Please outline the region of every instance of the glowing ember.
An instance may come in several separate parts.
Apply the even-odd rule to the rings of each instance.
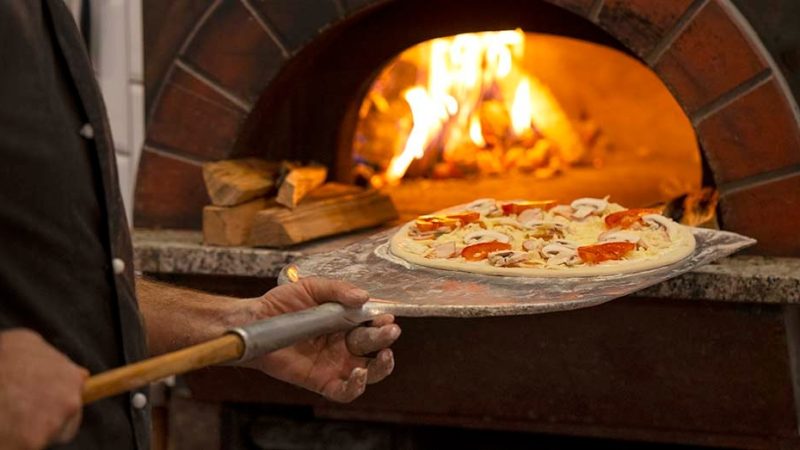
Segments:
[[[522,70],[521,60],[524,56],[525,34],[520,30],[494,32],[470,33],[425,42],[404,52],[394,60],[375,82],[360,109],[361,120],[354,144],[357,155],[379,166],[383,173],[370,177],[373,185],[395,184],[411,170],[417,175],[440,177],[464,176],[471,173],[498,174],[512,169],[531,172],[538,176],[551,176],[559,171],[560,165],[578,160],[584,153],[583,142],[566,115],[545,85]]]

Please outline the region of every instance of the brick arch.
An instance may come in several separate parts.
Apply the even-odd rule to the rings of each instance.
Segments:
[[[759,238],[758,253],[800,256],[800,239],[795,237],[800,224],[800,132],[796,103],[773,59],[746,20],[728,0],[677,0],[658,2],[646,0],[544,0],[590,20],[616,38],[651,67],[674,94],[694,126],[705,156],[723,196],[719,213],[722,227]],[[229,157],[242,128],[260,94],[291,58],[323,30],[331,30],[354,14],[368,14],[368,8],[393,0],[314,0],[315,8],[308,8],[303,0],[218,0],[212,3],[183,41],[148,114],[147,137],[137,181],[135,209],[136,226],[198,228],[200,207],[207,202],[200,174],[201,162]]]

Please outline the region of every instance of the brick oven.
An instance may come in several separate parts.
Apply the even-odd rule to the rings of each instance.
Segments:
[[[425,41],[465,33],[519,29],[553,56],[532,63],[541,79],[549,82],[569,115],[587,115],[616,142],[634,136],[648,141],[647,149],[664,156],[634,171],[588,159],[557,177],[538,180],[535,186],[555,196],[609,190],[633,203],[653,203],[705,185],[720,192],[718,226],[758,239],[753,255],[785,258],[792,265],[800,255],[800,40],[800,8],[789,0],[435,0],[210,0],[161,2],[144,0],[147,136],[140,162],[135,198],[134,225],[139,228],[200,229],[202,207],[209,203],[200,169],[204,162],[245,156],[318,161],[339,181],[355,182],[361,155],[355,148],[365,98],[396,55]],[[701,287],[693,298],[677,303],[650,298],[548,317],[456,321],[431,319],[407,321],[398,359],[409,368],[350,407],[333,406],[278,384],[222,369],[203,371],[187,378],[195,399],[229,404],[288,405],[313,409],[315,417],[458,426],[758,448],[798,448],[798,313],[796,306],[779,303],[761,307],[757,292],[733,306],[710,303]],[[473,182],[419,178],[391,189],[401,212],[420,213],[437,198],[456,199]],[[262,289],[269,281],[236,278],[236,292]],[[593,64],[619,58],[615,71],[599,73]],[[228,281],[193,280],[198,286],[220,290]],[[424,202],[408,200],[426,189],[437,191]],[[226,405],[232,417],[257,417]],[[618,92],[624,100],[610,100],[602,93]],[[637,147],[621,145],[619,152],[636,153]],[[559,64],[575,71],[553,72]],[[470,370],[476,364],[498,370]]]

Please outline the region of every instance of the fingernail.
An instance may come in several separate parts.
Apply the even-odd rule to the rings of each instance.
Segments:
[[[354,301],[359,301],[363,302],[368,300],[369,296],[368,292],[362,289],[358,288],[354,288],[349,291],[346,294],[348,298]]]
[[[395,325],[390,328],[389,335],[391,339],[396,339],[400,336],[401,332],[401,328]]]

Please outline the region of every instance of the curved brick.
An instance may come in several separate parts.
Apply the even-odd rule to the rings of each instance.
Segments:
[[[736,100],[700,123],[696,129],[707,159],[718,185],[764,172],[775,170],[789,165],[800,164],[800,130],[789,105],[776,81],[770,81]]]
[[[273,27],[288,50],[293,51],[298,50],[305,43],[311,40],[320,30],[338,19],[338,13],[333,0],[251,0],[251,3],[269,25]]]
[[[767,68],[765,60],[749,37],[744,34],[735,21],[719,4],[717,0],[711,0],[697,15],[689,25],[677,38],[673,44],[655,65],[655,70],[670,87],[686,111],[690,114]]]
[[[250,103],[254,103],[267,84],[277,73],[285,62],[282,51],[260,23],[243,5],[240,1],[224,1],[212,14],[198,32],[184,53],[183,59],[191,64],[212,80],[235,95]]]
[[[200,165],[156,153],[145,147],[141,156],[135,194],[134,225],[138,227],[194,229],[200,229],[202,208],[210,202],[205,189]]]
[[[150,105],[154,99],[161,81],[168,72],[178,51],[197,22],[214,1],[211,0],[173,0],[166,2],[162,1],[148,2],[142,10],[144,26],[148,32],[143,33],[143,44],[146,55],[144,63],[146,86],[146,104]]]
[[[599,25],[618,39],[640,57],[646,56],[675,25],[688,7],[692,4],[693,0],[671,0],[667,2],[660,2],[657,7],[653,7],[654,3],[652,0],[606,0],[599,16]]]
[[[155,147],[173,150],[179,153],[203,159],[219,159],[228,157],[246,113],[200,80],[176,66],[151,114],[147,130],[147,143]]]
[[[763,255],[799,257],[800,251],[800,174],[793,177],[733,193],[723,197],[720,207],[722,228],[758,239],[758,244],[749,251]]]

